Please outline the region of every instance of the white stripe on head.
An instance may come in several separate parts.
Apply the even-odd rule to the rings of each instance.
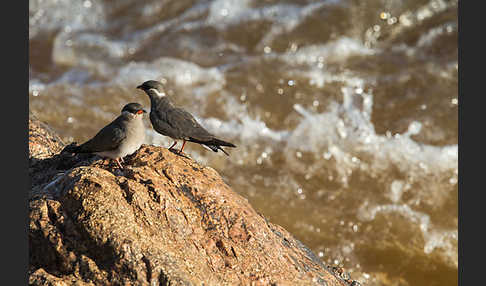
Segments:
[[[152,88],[148,90],[151,91],[157,95],[159,97],[164,97],[166,96],[165,92],[160,92],[156,89],[155,88]]]

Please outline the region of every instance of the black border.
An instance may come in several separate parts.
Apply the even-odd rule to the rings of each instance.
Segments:
[[[485,176],[483,166],[486,157],[482,149],[485,145],[483,137],[485,120],[482,116],[485,105],[479,102],[484,96],[485,91],[484,66],[486,62],[483,55],[486,50],[484,43],[484,10],[478,5],[469,5],[478,2],[464,1],[458,0],[458,65],[459,69],[458,82],[458,97],[459,101],[458,118],[459,125],[458,150],[458,168],[459,172],[458,181],[458,198],[459,218],[458,232],[459,236],[458,243],[458,285],[480,285],[484,284],[482,275],[484,270],[484,237],[483,233],[485,201],[481,198],[485,188],[483,182],[476,179]]]
[[[28,285],[28,230],[29,226],[28,213],[28,194],[30,187],[30,179],[28,173],[29,162],[28,157],[29,152],[28,141],[28,119],[29,105],[28,96],[29,88],[28,57],[29,1],[13,1],[2,9],[4,14],[0,23],[2,39],[2,82],[2,110],[0,119],[3,131],[0,137],[2,144],[2,166],[3,184],[1,201],[2,205],[3,229],[2,234],[2,264],[4,271],[3,280],[10,285]]]

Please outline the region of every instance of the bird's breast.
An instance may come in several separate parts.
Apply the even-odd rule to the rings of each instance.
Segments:
[[[126,133],[127,136],[119,148],[122,156],[125,156],[133,153],[139,149],[141,145],[145,142],[145,127],[141,118],[138,119],[132,120],[127,124]]]

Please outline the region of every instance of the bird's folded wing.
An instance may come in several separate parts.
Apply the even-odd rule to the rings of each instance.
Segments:
[[[189,112],[179,108],[175,108],[167,112],[167,119],[168,123],[174,128],[180,131],[183,136],[187,138],[194,138],[202,141],[209,140],[214,137],[214,136],[202,127]]]
[[[154,129],[158,132],[166,136],[168,136],[174,138],[180,138],[180,131],[173,127],[175,126],[170,125],[167,119],[167,113],[165,112],[161,112],[157,110],[152,110],[150,113],[150,120]]]
[[[91,139],[82,145],[80,147],[82,151],[87,152],[97,152],[108,151],[116,149],[120,144],[126,137],[126,133],[124,128],[121,122],[121,118],[117,118],[112,122],[108,125],[103,128]]]

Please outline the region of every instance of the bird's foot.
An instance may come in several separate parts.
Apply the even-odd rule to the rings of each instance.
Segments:
[[[116,159],[115,160],[115,161],[120,169],[123,170],[123,167],[118,158]]]
[[[189,158],[189,156],[184,152],[180,150],[176,149],[171,149],[169,148],[168,150],[173,153],[180,156],[187,158]]]
[[[181,153],[180,150],[172,148],[168,148],[169,151],[176,154],[180,154]]]

